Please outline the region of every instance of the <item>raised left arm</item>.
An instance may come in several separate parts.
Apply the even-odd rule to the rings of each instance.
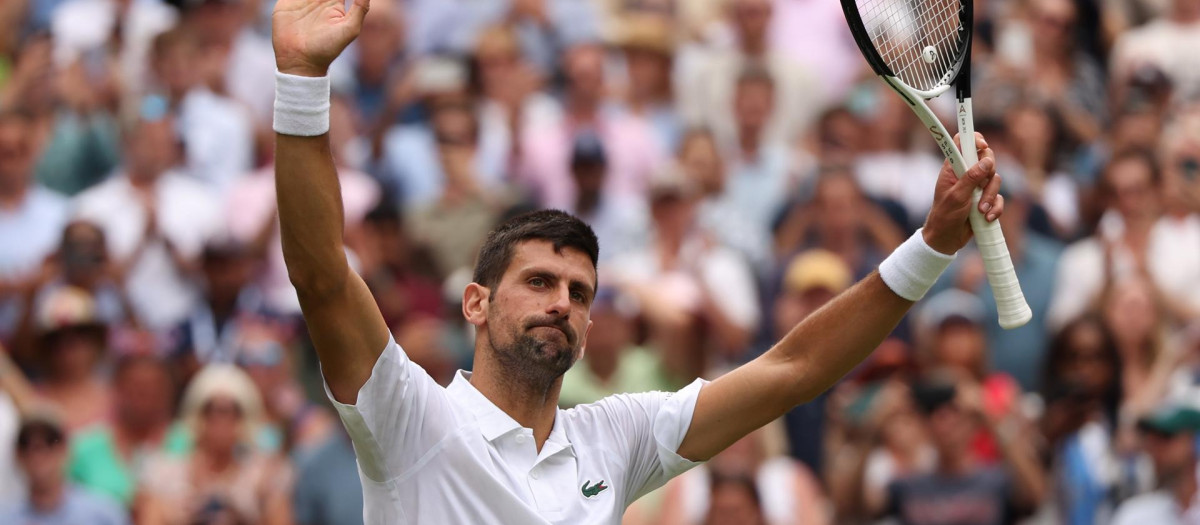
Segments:
[[[810,401],[833,385],[867,357],[897,325],[914,302],[898,295],[876,271],[834,299],[795,327],[767,353],[706,385],[699,394],[690,427],[677,451],[680,456],[695,461],[707,460],[750,432],[781,416],[795,406]],[[1003,201],[998,195],[1000,180],[995,174],[994,155],[981,136],[976,134],[976,144],[981,160],[959,180],[945,163],[938,179],[933,206],[921,236],[928,248],[944,254],[957,252],[972,236],[967,219],[974,187],[986,187],[979,208],[991,221],[1002,213]]]

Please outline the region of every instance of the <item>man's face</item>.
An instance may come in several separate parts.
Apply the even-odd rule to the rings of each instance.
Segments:
[[[767,0],[738,0],[733,7],[733,19],[738,31],[741,35],[759,38],[765,36],[771,20],[772,10],[771,3]]]
[[[143,121],[137,125],[126,145],[127,161],[130,166],[130,175],[135,177],[155,178],[176,164],[179,148],[172,119],[162,119],[157,121]]]
[[[601,48],[594,46],[580,46],[567,52],[565,65],[565,69],[569,84],[569,88],[573,96],[582,100],[599,101],[602,97],[604,82],[604,53]]]
[[[142,362],[130,365],[120,375],[115,384],[115,403],[120,421],[124,424],[134,427],[143,428],[170,420],[172,392],[170,378],[166,369],[158,363]]]
[[[590,258],[580,251],[568,248],[556,252],[551,242],[539,240],[531,240],[517,245],[508,268],[500,282],[490,294],[487,319],[487,328],[491,345],[497,359],[512,365],[505,368],[530,374],[529,380],[544,380],[560,377],[581,356],[591,324],[589,317],[591,303],[595,294],[596,274]]]
[[[765,81],[749,80],[738,84],[735,95],[735,117],[739,126],[746,128],[760,129],[765,126],[773,110],[774,104],[774,87]]]
[[[929,417],[929,425],[930,435],[938,452],[950,457],[960,454],[967,450],[975,434],[977,427],[971,417],[960,408],[951,402],[935,410]]]
[[[29,126],[20,120],[14,119],[0,121],[0,187],[10,187],[26,180],[31,176],[34,162],[33,148]]]
[[[67,456],[66,443],[61,431],[39,430],[28,432],[18,440],[17,449],[17,459],[32,487],[45,487],[61,483],[64,476]]]
[[[1180,432],[1173,434],[1168,434],[1156,432],[1147,432],[1143,434],[1145,447],[1154,464],[1156,476],[1160,485],[1172,483],[1185,475],[1193,475],[1195,458],[1194,443],[1194,434],[1187,432]]]
[[[1126,218],[1140,218],[1154,215],[1158,207],[1157,191],[1154,184],[1153,175],[1146,163],[1133,158],[1127,158],[1110,167],[1107,174],[1107,180],[1111,190],[1113,206]]]

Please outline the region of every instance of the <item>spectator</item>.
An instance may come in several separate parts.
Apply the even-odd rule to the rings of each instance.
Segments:
[[[768,231],[755,221],[755,215],[740,207],[744,202],[735,198],[734,192],[725,190],[729,187],[727,180],[730,175],[715,139],[709,130],[697,127],[684,135],[678,153],[678,161],[681,168],[699,189],[700,197],[696,213],[699,226],[710,232],[720,244],[737,250],[759,270],[769,267],[772,250]]]
[[[595,45],[580,45],[570,49],[562,56],[566,87],[562,102],[564,109],[562,118],[525,129],[522,137],[517,182],[533,192],[536,202],[546,208],[566,208],[574,201],[578,191],[568,173],[571,149],[575,135],[591,131],[599,136],[604,147],[610,168],[604,191],[622,198],[639,198],[644,196],[648,179],[665,160],[666,152],[654,138],[654,132],[645,122],[619,111],[615,111],[608,93],[604,67],[605,53],[603,48]]]
[[[1027,446],[1016,433],[1003,430],[994,419],[985,413],[984,398],[978,386],[970,382],[952,382],[946,379],[927,379],[915,386],[915,396],[922,411],[928,418],[931,438],[937,450],[937,463],[932,472],[900,479],[890,484],[883,506],[867,507],[867,512],[893,517],[903,524],[942,523],[968,523],[993,524],[1008,523],[1036,508],[1044,496],[1044,481],[1040,466]],[[980,426],[994,436],[1004,452],[1004,467],[983,465],[974,458],[970,444]]]
[[[223,228],[219,202],[210,189],[174,168],[179,158],[173,119],[165,114],[161,105],[148,99],[141,109],[142,113],[127,126],[125,167],[105,182],[80,195],[76,202],[76,217],[96,224],[104,231],[110,254],[119,260],[127,261],[130,266],[125,287],[137,317],[151,330],[164,330],[175,326],[185,318],[197,294],[191,281],[192,267],[204,244]]]
[[[360,270],[379,306],[385,321],[389,327],[396,327],[412,319],[424,317],[440,318],[446,315],[446,307],[441,288],[442,277],[438,273],[428,248],[409,235],[402,216],[386,199],[366,214],[363,221],[361,246],[358,251]]]
[[[1122,364],[1110,331],[1098,317],[1085,317],[1070,323],[1054,338],[1049,347],[1044,383],[1045,412],[1041,426],[1053,464],[1052,476],[1058,509],[1057,518],[1063,523],[1074,525],[1092,524],[1110,520],[1118,496],[1131,488],[1121,486],[1130,476],[1124,470],[1132,467],[1127,460],[1122,462],[1116,445],[1122,389]]]
[[[204,71],[196,65],[203,59],[200,38],[193,30],[178,28],[155,37],[152,56],[154,73],[170,112],[178,123],[178,132],[183,144],[185,164],[191,175],[209,184],[222,195],[244,174],[251,169],[253,158],[253,125],[245,110],[233,100],[213,92],[202,76]]]
[[[1200,92],[1200,78],[1196,72],[1200,70],[1196,55],[1187,52],[1200,44],[1200,32],[1195,31],[1200,25],[1200,2],[1193,0],[1170,0],[1170,6],[1163,15],[1140,27],[1132,28],[1115,41],[1111,54],[1111,80],[1115,87],[1122,87],[1143,68],[1151,68],[1165,73],[1175,87],[1176,96],[1186,100],[1193,98]],[[1119,104],[1127,94],[1119,91],[1115,96]]]
[[[411,103],[411,81],[403,75],[405,66],[412,66],[405,47],[406,28],[403,3],[393,0],[381,0],[372,3],[356,43],[331,65],[330,73],[335,92],[348,100],[355,120],[359,125],[356,135],[377,128],[385,129],[400,119],[411,121],[415,117]]]
[[[1200,430],[1200,412],[1191,406],[1183,404],[1166,404],[1138,421],[1147,452],[1152,459],[1157,480],[1157,490],[1131,498],[1119,507],[1112,521],[1113,525],[1133,525],[1151,523],[1168,525],[1190,523],[1200,519],[1200,511],[1195,498],[1197,491],[1197,463],[1195,445],[1196,430]]]
[[[1111,159],[1100,182],[1100,192],[1106,208],[1094,235],[1067,247],[1059,261],[1056,290],[1047,313],[1047,324],[1053,329],[1084,313],[1099,297],[1107,281],[1126,276],[1148,273],[1158,279],[1159,267],[1153,261],[1162,260],[1166,263],[1194,249],[1155,234],[1155,227],[1161,215],[1161,190],[1160,173],[1152,158],[1143,153],[1127,152]],[[1163,290],[1175,289],[1161,281]]]
[[[1073,239],[1080,227],[1080,190],[1076,179],[1061,169],[1065,160],[1060,152],[1064,150],[1061,131],[1054,117],[1046,107],[1017,103],[1007,112],[1005,129],[1010,130],[999,139],[990,143],[998,155],[998,162],[1012,169],[1005,181],[1011,189],[1014,184],[1024,188],[1050,219],[1049,229],[1041,228],[1041,233],[1053,238]]]
[[[1170,372],[1179,366],[1183,353],[1167,341],[1163,314],[1151,285],[1144,279],[1136,277],[1126,277],[1111,284],[1104,300],[1102,312],[1106,325],[1111,329],[1114,341],[1122,361],[1121,379],[1124,396],[1122,408],[1135,416],[1146,413],[1159,404],[1167,390]]]
[[[768,135],[767,126],[771,118],[784,109],[778,105],[779,93],[776,82],[766,69],[750,67],[740,73],[733,93],[733,117],[737,130],[738,143],[729,145],[729,167],[723,190],[724,198],[743,215],[742,220],[755,232],[768,232],[784,204],[797,190],[797,181],[794,175],[791,154],[786,142]]]
[[[137,483],[145,466],[144,458],[167,451],[169,446],[168,433],[176,393],[172,378],[165,363],[154,357],[146,355],[128,355],[117,360],[112,375],[113,410],[111,418],[92,428],[81,431],[71,440],[68,470],[71,480],[81,486],[112,498],[127,506],[132,505],[137,489]]]
[[[692,183],[676,169],[666,169],[654,178],[650,189],[651,243],[640,250],[627,254],[612,262],[609,271],[617,285],[635,297],[650,326],[652,344],[661,345],[666,363],[683,362],[690,364],[678,370],[691,370],[681,378],[687,380],[704,372],[705,367],[721,361],[739,359],[747,349],[760,316],[754,276],[746,262],[735,252],[712,242],[711,236],[696,226],[695,211],[697,191]]]
[[[778,257],[785,257],[807,248],[820,248],[837,254],[851,268],[855,278],[860,279],[872,271],[903,239],[903,234],[888,214],[865,197],[850,173],[834,169],[818,177],[812,202],[795,204],[788,209],[775,233],[775,251]]]
[[[214,239],[205,246],[200,258],[201,272],[203,276],[201,300],[194,306],[190,315],[177,329],[179,341],[174,357],[186,372],[183,377],[188,377],[206,363],[233,363],[237,358],[238,342],[244,329],[267,322],[272,316],[261,290],[251,284],[255,263],[247,247],[232,239]]]
[[[448,58],[430,59],[418,62],[414,67],[414,87],[430,117],[429,123],[393,127],[382,139],[383,149],[375,173],[401,207],[411,210],[435,200],[450,184],[446,157],[453,148],[469,164],[471,180],[462,181],[489,190],[497,189],[505,180],[509,152],[508,146],[500,143],[497,137],[482,134],[476,112],[475,102],[467,91],[467,73],[462,63]]]
[[[63,197],[33,182],[33,163],[36,156],[32,135],[32,123],[26,115],[0,110],[0,212],[0,243],[6,248],[0,251],[0,339],[7,339],[15,334],[20,316],[21,292],[29,293],[44,260],[53,250],[67,217],[67,203]]]
[[[65,287],[48,297],[36,314],[36,325],[39,333],[38,348],[43,361],[44,381],[40,386],[42,396],[62,408],[64,429],[73,432],[109,418],[113,406],[113,396],[110,386],[100,373],[99,364],[107,357],[108,349],[107,341],[108,329],[97,317],[95,301],[89,293],[77,288]]]
[[[478,116],[481,137],[493,137],[498,151],[507,152],[505,169],[511,169],[521,153],[522,137],[527,130],[552,125],[562,119],[562,107],[543,88],[549,72],[539,72],[522,50],[517,34],[509,25],[495,25],[482,32],[474,48],[471,64],[471,83],[479,103]]]
[[[570,164],[570,171],[578,191],[572,206],[565,208],[589,224],[605,248],[601,257],[605,262],[644,245],[647,241],[645,234],[649,220],[645,204],[641,198],[622,197],[605,192],[606,181],[611,177],[608,159],[600,138],[594,133],[585,131],[575,135]]]
[[[148,2],[132,0],[67,0],[53,12],[49,28],[55,49],[55,54],[60,64],[85,63],[91,68],[103,66],[108,89],[123,87],[136,91],[144,88],[149,82],[148,59],[154,38],[161,33],[169,30],[178,23],[179,14],[172,4],[164,2]]]
[[[681,88],[680,95],[681,113],[689,124],[710,127],[724,146],[734,147],[743,141],[742,130],[735,125],[736,93],[742,72],[752,69],[761,70],[776,86],[775,111],[767,116],[760,140],[767,142],[773,141],[787,144],[815,120],[823,105],[823,91],[813,75],[770,47],[769,33],[775,4],[772,0],[735,0],[727,4],[729,22],[733,30],[734,44],[732,49],[715,51],[704,60],[692,62],[693,69],[681,71]]]
[[[195,434],[195,449],[182,457],[160,455],[147,460],[141,483],[144,495],[134,508],[142,523],[175,525],[199,522],[249,522],[269,525],[291,522],[291,469],[277,458],[255,449],[252,438],[261,422],[263,407],[254,384],[244,372],[230,365],[210,365],[194,377],[183,397],[182,418]]]
[[[711,523],[715,517],[731,518],[738,515],[730,508],[732,502],[719,483],[713,484],[714,479],[749,479],[758,488],[757,505],[761,523],[773,525],[830,523],[822,490],[815,476],[805,465],[779,452],[772,453],[765,442],[770,429],[780,430],[777,426],[769,426],[752,433],[738,441],[706,463],[681,475],[668,483],[660,521],[665,524],[679,525]],[[739,523],[734,520],[723,523]]]
[[[34,523],[50,525],[124,525],[130,523],[127,514],[113,502],[100,496],[93,495],[68,483],[66,473],[67,447],[65,426],[59,418],[51,413],[32,413],[23,419],[18,435],[16,449],[21,469],[29,481],[29,495],[12,508],[0,509],[0,523]]]
[[[269,41],[256,33],[251,25],[253,12],[245,0],[182,0],[182,26],[192,31],[199,41],[199,61],[193,66],[201,71],[202,81],[212,92],[233,98],[246,108],[253,122],[263,129],[268,129],[272,116],[274,96],[272,73],[274,69],[274,57]]]
[[[119,147],[116,122],[111,113],[114,94],[106,87],[107,79],[79,61],[69,62],[54,54],[52,41],[44,36],[29,38],[20,50],[10,84],[0,91],[0,107],[12,110],[19,108],[29,119],[29,139],[34,146],[32,171],[36,181],[55,191],[73,195],[100,181],[118,163]]]
[[[648,124],[653,131],[656,140],[666,151],[677,151],[684,126],[675,108],[674,93],[672,82],[674,47],[674,35],[668,19],[662,16],[650,14],[630,15],[620,26],[621,32],[617,39],[617,44],[622,51],[628,78],[624,100],[625,109]]]
[[[1071,0],[1052,0],[1027,3],[1026,27],[1029,44],[1020,48],[1005,49],[995,60],[981,69],[976,97],[985,103],[977,107],[977,115],[999,117],[1012,111],[1012,106],[1031,99],[1038,106],[1043,106],[1055,115],[1054,121],[1063,125],[1063,149],[1054,151],[1069,152],[1100,137],[1107,109],[1104,69],[1090,54],[1085,42],[1079,39],[1078,18],[1079,5]]]

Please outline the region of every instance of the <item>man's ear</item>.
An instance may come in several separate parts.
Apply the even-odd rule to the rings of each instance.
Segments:
[[[488,307],[490,299],[490,290],[480,284],[472,282],[468,284],[463,293],[463,297],[462,306],[464,318],[470,323],[476,327],[481,326],[486,322]]]

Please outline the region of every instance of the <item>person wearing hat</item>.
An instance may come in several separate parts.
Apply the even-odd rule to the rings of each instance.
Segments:
[[[1112,525],[1179,525],[1200,523],[1199,476],[1196,446],[1196,436],[1200,428],[1200,411],[1192,404],[1174,400],[1163,404],[1157,409],[1139,419],[1137,424],[1145,451],[1153,462],[1157,486],[1155,491],[1130,498],[1118,507],[1113,517]]]
[[[62,416],[50,407],[41,407],[26,414],[21,420],[15,447],[19,465],[29,484],[28,496],[10,507],[0,507],[0,523],[8,524],[69,525],[126,525],[130,523],[128,514],[116,502],[71,485],[67,479],[67,433]]]
[[[617,47],[623,52],[628,79],[624,101],[625,107],[631,114],[647,123],[663,146],[670,152],[677,149],[683,130],[683,123],[676,109],[672,80],[675,46],[674,29],[669,20],[659,14],[633,14],[626,17],[619,26],[620,31],[616,39]]]
[[[642,246],[647,242],[646,235],[649,219],[645,204],[639,199],[625,198],[604,191],[611,167],[603,144],[599,135],[587,129],[575,134],[570,163],[570,170],[578,190],[573,206],[566,209],[580,218],[591,226],[597,237],[607,247],[601,259],[611,260],[614,256]]]
[[[39,354],[43,359],[43,381],[40,392],[44,397],[62,408],[65,428],[71,432],[102,421],[109,415],[112,406],[112,391],[106,380],[100,376],[98,367],[108,350],[108,326],[97,317],[96,305],[92,295],[83,289],[68,286],[57,289],[39,305],[36,320],[39,335],[38,342]]]

